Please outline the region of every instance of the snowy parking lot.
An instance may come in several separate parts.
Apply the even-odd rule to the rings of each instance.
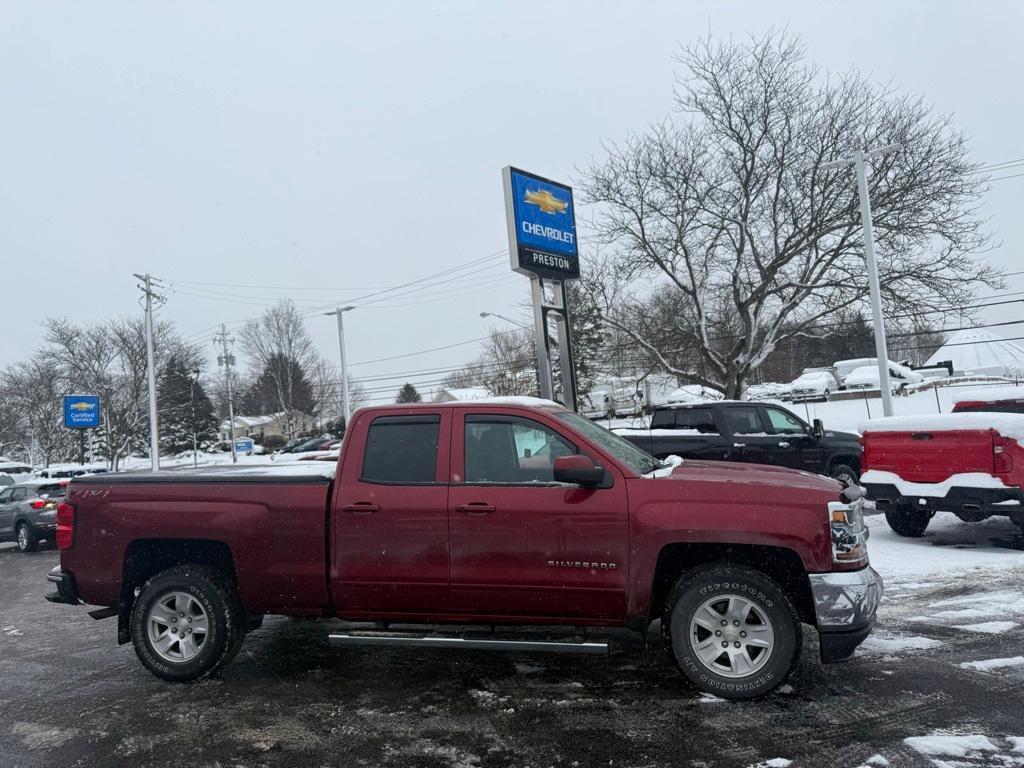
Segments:
[[[872,562],[887,581],[876,630],[849,663],[821,667],[813,631],[807,631],[801,663],[782,691],[758,702],[726,702],[688,689],[654,631],[647,658],[637,637],[617,636],[610,658],[420,650],[331,650],[325,641],[329,622],[270,619],[248,638],[239,659],[218,678],[185,687],[163,683],[140,668],[130,646],[113,647],[114,622],[89,620],[84,611],[46,604],[44,575],[57,559],[52,549],[24,556],[0,544],[0,704],[0,766],[40,766],[552,766],[1024,766],[1024,553],[1014,527],[1005,519],[970,525],[940,514],[922,540],[899,539],[890,532],[881,516],[870,517]]]

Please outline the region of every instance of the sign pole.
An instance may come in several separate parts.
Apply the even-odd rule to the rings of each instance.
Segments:
[[[561,306],[561,312],[558,319],[557,326],[563,397],[564,404],[573,411],[577,411],[577,404],[576,379],[572,344],[567,291],[565,281],[557,281],[557,296]]]
[[[544,290],[541,278],[537,277],[531,277],[530,282],[534,321],[534,339],[537,364],[539,393],[539,397],[550,400],[554,398],[551,366],[548,352],[546,318],[544,310]]]

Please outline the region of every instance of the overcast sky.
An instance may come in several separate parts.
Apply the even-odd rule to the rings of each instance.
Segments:
[[[283,295],[310,309],[309,331],[325,357],[337,361],[336,325],[314,310],[458,265],[480,262],[458,282],[367,305],[346,314],[349,359],[354,363],[465,341],[485,334],[484,310],[520,317],[528,282],[491,255],[507,247],[499,169],[508,163],[562,180],[599,151],[601,139],[617,139],[665,115],[672,109],[673,55],[679,44],[707,33],[741,35],[783,25],[805,37],[810,59],[835,72],[854,67],[908,91],[923,93],[970,135],[976,161],[993,163],[1024,158],[1020,55],[1024,2],[696,3],[497,2],[427,3],[69,3],[0,0],[0,286],[0,366],[24,357],[42,340],[41,320],[55,314],[86,323],[139,311],[133,272],[148,271],[175,284],[161,313],[210,349],[210,326],[243,320]],[[1004,245],[990,258],[1011,270],[1024,268],[1023,177],[994,182],[984,204]],[[353,367],[360,377],[456,366],[475,352],[469,344],[414,357]],[[1024,319],[1024,310],[1000,308],[983,319]],[[1024,276],[1014,276],[1006,291],[1024,291]],[[1024,335],[1023,325],[1001,329],[1005,336]],[[413,381],[439,377],[410,373]]]

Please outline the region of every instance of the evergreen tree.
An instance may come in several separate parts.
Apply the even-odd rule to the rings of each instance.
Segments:
[[[399,391],[396,398],[396,403],[413,403],[422,402],[422,397],[415,387],[410,383],[406,382]]]
[[[172,356],[166,364],[158,388],[158,395],[160,406],[160,438],[162,451],[172,455],[192,449],[194,434],[201,449],[216,441],[218,434],[218,423],[213,404],[196,376],[198,370],[190,370],[180,357]]]
[[[251,385],[241,394],[236,412],[251,415],[267,414],[288,411],[312,415],[316,413],[316,400],[313,388],[303,367],[296,361],[278,354],[274,354]]]

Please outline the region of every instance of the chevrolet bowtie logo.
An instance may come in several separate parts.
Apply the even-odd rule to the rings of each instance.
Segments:
[[[70,402],[69,407],[70,408],[77,411],[89,411],[94,409],[95,404],[88,402],[82,401],[71,403]]]
[[[559,199],[549,191],[545,189],[540,191],[532,190],[527,190],[524,197],[524,202],[538,206],[542,212],[550,214],[567,212],[568,202]]]

